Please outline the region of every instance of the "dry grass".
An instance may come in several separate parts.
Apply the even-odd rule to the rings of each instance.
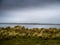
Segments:
[[[2,45],[60,45],[60,28],[31,28],[33,29],[26,28],[23,26],[16,26],[14,27],[5,27],[7,28],[1,27],[0,30],[0,44]],[[5,44],[3,44],[3,43],[4,43]]]

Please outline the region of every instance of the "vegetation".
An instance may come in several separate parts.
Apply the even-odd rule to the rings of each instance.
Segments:
[[[25,28],[24,26],[20,26],[10,27],[9,26],[5,28],[4,27],[0,27],[0,44],[3,45],[60,45],[60,28],[34,28],[28,29],[30,28]]]

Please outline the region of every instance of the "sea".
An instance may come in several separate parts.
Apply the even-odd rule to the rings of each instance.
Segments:
[[[0,27],[7,27],[8,26],[13,27],[18,25],[19,26],[25,26],[27,28],[60,28],[60,25],[30,25],[18,24],[11,24],[7,23],[9,24],[5,23],[7,24],[0,24]]]

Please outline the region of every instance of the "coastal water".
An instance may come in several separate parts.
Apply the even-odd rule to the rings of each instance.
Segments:
[[[0,24],[0,27],[7,27],[8,26],[13,27],[17,25],[21,26],[25,26],[27,29],[27,27],[30,28],[60,28],[60,25],[28,25],[16,24]]]

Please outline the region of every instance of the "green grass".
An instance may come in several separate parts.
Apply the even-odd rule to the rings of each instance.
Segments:
[[[0,40],[0,45],[60,45],[60,40],[58,39],[45,39],[32,37],[31,38],[27,37],[16,37],[18,38],[13,38]]]

